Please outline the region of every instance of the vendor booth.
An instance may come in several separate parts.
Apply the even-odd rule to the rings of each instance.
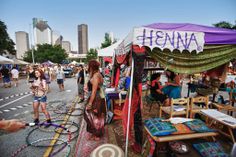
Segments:
[[[206,71],[225,64],[236,58],[236,31],[220,28],[191,24],[154,23],[154,24],[147,25],[140,27],[135,27],[118,46],[115,52],[115,85],[117,86],[119,81],[120,65],[121,65],[129,60],[128,57],[132,58],[131,67],[131,78],[129,94],[129,99],[127,99],[123,110],[123,123],[124,131],[126,131],[126,155],[127,157],[129,130],[125,128],[135,128],[135,141],[141,144],[142,142],[142,130],[141,105],[142,85],[141,85],[144,66],[144,62],[147,56],[150,56],[156,60],[167,69],[168,69],[176,73],[185,74],[192,74]]]

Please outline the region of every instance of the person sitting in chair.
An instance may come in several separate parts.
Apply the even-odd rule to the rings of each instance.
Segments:
[[[174,98],[172,99],[181,98],[181,86],[180,79],[179,75],[178,75],[171,71],[167,70],[166,73],[167,79],[168,77],[168,82],[166,82],[165,88],[164,86],[162,90],[164,94],[168,95],[169,98]]]
[[[170,104],[170,100],[167,95],[162,92],[161,90],[163,87],[161,86],[160,79],[161,74],[159,73],[154,73],[151,77],[151,87],[150,89],[151,95],[156,101],[160,101],[163,105],[168,105]]]

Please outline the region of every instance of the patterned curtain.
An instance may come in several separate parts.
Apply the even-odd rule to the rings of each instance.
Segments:
[[[154,48],[153,50],[147,49],[148,55],[149,55],[155,59],[165,67],[177,73],[190,74],[202,72],[209,70],[229,62],[230,61],[234,59],[236,59],[236,45],[207,45],[209,46],[205,46],[204,51],[197,54],[196,55],[196,52],[189,53],[191,52],[185,51],[181,52],[177,50],[170,52],[170,50],[166,49],[165,48],[162,52],[159,48]]]

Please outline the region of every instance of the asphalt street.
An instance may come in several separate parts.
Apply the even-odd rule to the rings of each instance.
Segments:
[[[57,145],[53,147],[52,154],[54,153],[54,156],[72,156],[75,145],[76,139],[78,135],[80,126],[80,121],[82,116],[82,112],[83,106],[78,103],[76,78],[67,78],[65,81],[65,91],[60,92],[56,81],[54,81],[50,84],[51,92],[47,94],[48,109],[50,113],[53,123],[58,126],[63,122],[68,122],[63,126],[69,129],[72,139],[69,146],[64,143],[68,138],[68,132],[64,131],[64,130],[60,133],[59,129],[54,126],[50,126],[49,128],[45,128],[42,126],[27,127],[24,129],[15,133],[8,133],[1,131],[0,134],[0,141],[1,145],[0,150],[0,157],[16,156],[23,157],[37,157],[45,155],[45,152],[48,152],[49,147],[50,143],[57,133],[59,135]],[[32,94],[29,88],[29,85],[25,79],[21,79],[18,87],[4,88],[1,82],[0,87],[0,119],[20,119],[26,122],[33,122],[33,110],[32,106],[33,100]],[[41,111],[40,116],[40,120],[42,123],[45,119],[44,115]],[[58,150],[62,149],[62,151]]]

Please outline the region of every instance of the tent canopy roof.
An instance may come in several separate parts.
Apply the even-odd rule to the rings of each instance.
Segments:
[[[234,30],[227,29],[223,28],[219,28],[215,27],[207,26],[200,25],[187,23],[152,23],[154,24],[145,25],[144,27],[152,28],[154,29],[169,30],[184,31],[201,32],[205,33],[205,44],[236,44],[236,31]]]
[[[121,40],[117,41],[117,42],[113,44],[108,47],[98,50],[98,56],[103,57],[108,57],[108,56],[112,57],[115,50],[116,47],[117,49],[117,47],[121,42],[123,40]]]
[[[10,64],[14,63],[14,61],[10,59],[0,55],[0,64]]]

